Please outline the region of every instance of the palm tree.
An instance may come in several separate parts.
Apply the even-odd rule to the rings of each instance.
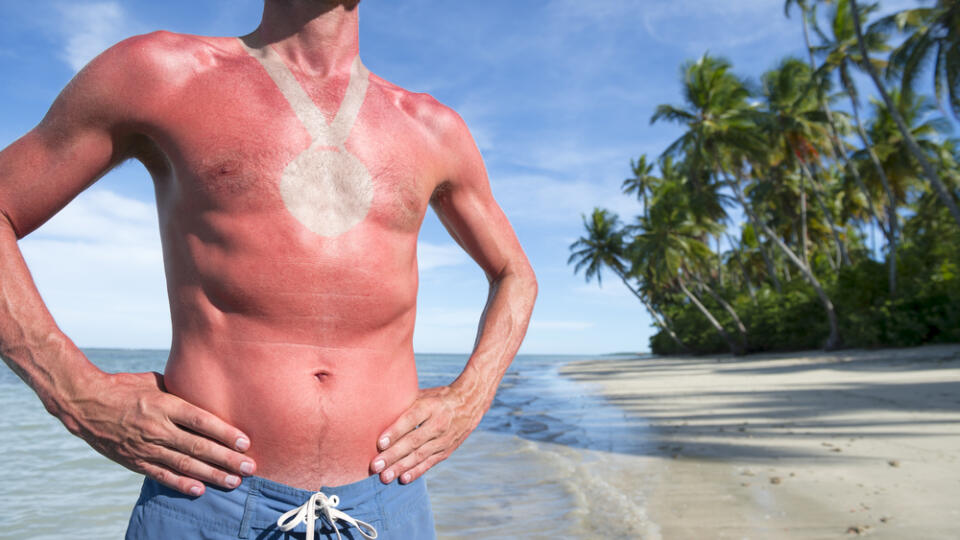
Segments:
[[[743,81],[732,72],[732,66],[728,60],[704,55],[695,61],[688,61],[682,66],[685,107],[665,104],[659,105],[650,120],[651,124],[664,120],[685,125],[688,130],[666,148],[665,155],[685,155],[692,171],[705,169],[714,172],[715,160],[719,148],[732,145],[744,148],[762,148],[762,141],[755,129],[753,112],[748,102],[751,94]]]
[[[587,282],[596,277],[598,284],[602,284],[602,268],[607,267],[617,275],[628,289],[642,302],[659,327],[667,332],[683,351],[686,348],[667,321],[653,307],[644,296],[629,283],[624,260],[624,230],[620,227],[618,216],[604,209],[594,208],[590,217],[582,216],[586,234],[570,245],[571,254],[567,264],[574,264],[574,272],[578,273],[583,269]]]
[[[831,110],[827,93],[829,89],[829,77],[818,77],[822,80],[815,85],[817,92],[817,98],[821,109],[826,117],[829,134],[829,140],[834,156],[840,159],[856,184],[864,195],[869,210],[875,221],[883,231],[885,236],[890,237],[877,214],[873,200],[870,193],[864,185],[857,169],[851,162],[848,156],[846,144],[840,137],[840,132],[834,112]],[[808,54],[809,68],[815,73],[819,72],[814,57],[814,48],[811,43],[809,35],[808,20],[816,20],[816,12],[814,8],[816,0],[786,0],[784,6],[784,12],[789,19],[790,9],[795,3],[800,9],[805,46]],[[844,253],[840,253],[842,259]]]
[[[685,103],[680,106],[660,104],[650,119],[651,124],[664,120],[684,125],[687,130],[664,151],[663,160],[679,155],[683,155],[683,173],[689,180],[689,189],[694,195],[691,205],[699,225],[706,227],[726,219],[726,213],[723,207],[725,198],[721,191],[722,183],[718,181],[720,166],[718,159],[721,149],[730,146],[753,149],[760,156],[763,141],[754,124],[755,112],[748,102],[750,94],[746,84],[732,72],[732,66],[728,60],[704,54],[700,59],[684,63],[681,69],[683,79],[682,90]],[[761,241],[760,248],[767,263],[770,278],[779,292],[780,287],[772,257],[766,251],[766,247]],[[666,179],[666,171],[661,167]]]
[[[877,153],[886,172],[895,196],[900,201],[906,201],[910,190],[922,177],[915,160],[885,103],[872,99],[873,119],[868,128],[871,139],[875,141]],[[898,113],[909,128],[909,133],[921,148],[926,156],[939,161],[943,146],[940,142],[953,128],[945,117],[931,116],[937,109],[936,105],[923,95],[902,93],[896,90],[891,90],[891,98],[897,105]]]
[[[830,334],[825,345],[826,349],[833,349],[840,345],[839,325],[833,304],[823,287],[812,271],[780,238],[757,214],[744,196],[739,179],[740,173],[737,171],[738,181],[730,183],[737,198],[753,223],[758,223],[767,235],[800,271],[814,289],[825,309],[830,327]]]
[[[664,289],[678,287],[700,311],[727,344],[733,354],[742,354],[743,349],[727,332],[723,326],[702,302],[690,289],[687,283],[692,273],[690,269],[712,254],[709,249],[700,239],[704,232],[697,226],[689,211],[686,189],[679,181],[664,181],[657,191],[648,218],[641,217],[633,228],[636,233],[627,250],[633,266],[632,273],[642,272],[647,276],[651,286]]]
[[[654,164],[647,162],[647,157],[644,153],[639,159],[635,161],[631,159],[631,169],[633,173],[633,177],[624,180],[621,188],[624,194],[635,194],[639,200],[643,205],[643,215],[647,217],[649,204],[648,196],[657,183],[659,179],[652,174]]]
[[[684,134],[670,145],[665,154],[683,154],[688,164],[688,173],[692,179],[701,178],[696,173],[700,169],[708,171],[702,178],[730,187],[743,207],[754,230],[763,231],[800,271],[815,290],[824,305],[831,331],[826,347],[833,348],[839,344],[839,329],[833,305],[819,281],[805,262],[799,258],[757,214],[743,195],[741,185],[744,178],[744,163],[751,163],[753,174],[759,174],[770,150],[757,128],[760,112],[755,105],[748,103],[750,93],[743,81],[731,72],[730,62],[705,55],[696,61],[686,63],[683,69],[685,106],[659,105],[650,122],[664,119],[684,124],[687,128]],[[683,278],[686,272],[680,271],[678,285],[684,288]],[[658,226],[656,216],[651,212],[651,222]],[[733,173],[735,180],[727,179],[728,171]],[[667,256],[662,248],[657,256]],[[674,279],[668,272],[665,278]]]
[[[906,144],[891,114],[884,103],[873,99],[873,120],[868,128],[870,136],[876,145],[875,149],[890,182],[891,188],[897,201],[906,201],[911,188],[923,180],[915,159]],[[928,116],[937,108],[920,94],[902,94],[894,90],[891,94],[892,100],[898,104],[898,112],[909,127],[910,135],[915,139],[926,155],[938,159],[942,148],[937,139],[950,131],[951,127],[945,118]],[[890,252],[891,275],[896,270],[896,252]],[[895,275],[891,276],[891,295],[896,293]],[[870,179],[869,169],[865,171],[864,178]]]
[[[928,159],[910,133],[909,129],[897,109],[880,78],[876,68],[871,62],[868,53],[869,49],[868,45],[870,33],[865,38],[861,25],[860,18],[861,12],[858,8],[857,0],[849,0],[849,11],[855,31],[857,43],[860,51],[862,66],[870,76],[902,135],[907,146],[921,167],[925,176],[943,203],[947,207],[959,227],[960,225],[960,209],[947,187],[939,177]],[[960,54],[960,50],[955,49],[948,56],[955,57]],[[864,10],[862,16],[867,16],[870,10]],[[838,0],[842,4],[846,0]]]
[[[826,116],[821,109],[817,93],[812,91],[814,81],[811,68],[796,58],[788,57],[780,61],[776,69],[766,72],[762,79],[763,96],[766,104],[765,126],[772,143],[771,157],[779,163],[783,163],[792,168],[796,166],[800,172],[801,251],[803,260],[809,265],[808,250],[806,180],[810,180],[813,192],[823,215],[827,221],[843,263],[849,264],[844,243],[831,211],[823,200],[821,183],[812,170],[820,158],[820,150],[830,138]]]
[[[804,40],[808,54],[811,69],[816,69],[812,47],[809,35],[808,21],[811,11],[810,6],[806,0],[785,0],[784,5],[784,13],[789,19],[791,7],[795,5],[800,9]]]
[[[729,233],[725,233],[730,249],[722,255],[726,258],[726,262],[729,266],[732,260],[739,271],[739,279],[742,285],[747,291],[754,306],[757,306],[757,298],[750,271],[744,262],[741,248],[730,235]],[[738,275],[734,272],[730,272],[734,277]]]
[[[880,27],[873,27],[864,40],[863,48],[857,36],[856,28],[859,20],[848,7],[848,0],[837,0],[835,8],[830,19],[832,36],[828,37],[815,25],[817,32],[824,44],[815,49],[825,56],[824,64],[818,70],[823,77],[828,77],[831,73],[836,72],[843,88],[849,98],[857,132],[887,198],[887,228],[883,229],[888,241],[888,249],[892,254],[896,249],[898,230],[898,221],[896,211],[895,198],[886,175],[860,118],[859,93],[853,78],[852,68],[865,69],[873,69],[872,62],[881,62],[869,57],[868,52],[882,52],[888,50],[887,37]],[[860,16],[866,16],[877,9],[876,4],[869,4],[859,11]],[[890,277],[890,289],[895,290],[895,278]],[[895,268],[891,267],[890,276],[895,276]]]
[[[891,54],[888,66],[888,75],[900,74],[902,94],[907,95],[914,93],[918,78],[926,65],[933,61],[933,83],[938,104],[947,101],[955,117],[960,118],[960,3],[953,0],[938,0],[934,6],[905,10],[881,20],[878,24],[895,24],[898,30],[908,32],[908,37]]]

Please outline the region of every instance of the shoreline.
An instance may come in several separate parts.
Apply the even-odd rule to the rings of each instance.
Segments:
[[[960,470],[960,344],[916,348],[761,354],[748,356],[662,357],[606,357],[567,364],[559,373],[592,388],[625,413],[626,420],[642,427],[644,439],[625,445],[645,470],[637,476],[653,528],[647,538],[847,538],[867,535],[877,538],[945,538],[960,531]]]

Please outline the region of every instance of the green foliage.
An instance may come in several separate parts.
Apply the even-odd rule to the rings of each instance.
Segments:
[[[613,271],[654,316],[660,332],[651,339],[651,349],[658,354],[778,351],[840,346],[904,346],[960,340],[960,150],[949,121],[937,113],[937,105],[949,104],[955,116],[960,112],[960,2],[937,0],[933,6],[903,11],[868,25],[879,4],[854,0],[784,0],[785,13],[800,12],[809,59],[784,58],[755,84],[736,74],[729,60],[708,54],[682,64],[681,104],[659,104],[650,120],[679,124],[684,130],[653,163],[645,154],[631,163],[632,176],[622,183],[623,193],[636,197],[643,210],[633,221],[620,222],[616,215],[600,208],[584,218],[585,235],[571,246],[570,263],[590,281],[603,266]],[[868,72],[882,98],[861,116],[863,98],[855,84],[855,72]],[[918,93],[916,82],[932,62],[935,100]],[[888,77],[901,79],[900,89],[885,89],[876,72],[885,68]],[[833,108],[833,102],[844,96],[850,114]],[[891,55],[890,40],[894,32],[904,37]],[[825,18],[817,15],[818,7],[830,9]],[[807,39],[811,27],[819,43]]]
[[[960,234],[943,207],[933,207],[929,213],[916,213],[905,223],[903,244],[897,252],[900,284],[897,295],[891,297],[888,290],[886,262],[862,258],[851,266],[840,268],[826,285],[836,308],[845,347],[896,347],[960,341],[960,254],[956,248],[960,243]],[[811,349],[821,347],[829,331],[815,294],[803,281],[795,280],[785,283],[782,295],[765,285],[756,294],[756,303],[743,291],[729,290],[723,291],[750,330],[750,352]],[[701,354],[726,353],[727,347],[693,305],[672,302],[665,309],[673,319],[675,329],[691,352]],[[680,352],[676,344],[661,332],[650,339],[651,350],[657,354],[675,354]],[[723,314],[713,302],[705,302],[715,313]],[[727,327],[730,319],[720,319]]]

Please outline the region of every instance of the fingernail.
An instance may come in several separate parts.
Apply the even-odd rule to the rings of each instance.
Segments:
[[[374,462],[373,466],[374,472],[378,473],[382,471],[386,463],[382,460],[378,460]]]
[[[389,483],[392,482],[395,476],[395,474],[392,470],[385,473],[384,478],[385,482]]]
[[[234,475],[228,475],[225,479],[225,483],[230,487],[236,487],[238,486],[240,482],[240,478]]]
[[[250,445],[249,440],[243,437],[236,438],[235,446],[237,450],[242,451],[246,451]]]
[[[390,441],[389,437],[382,437],[378,442],[378,444],[381,450],[386,449],[390,442]]]
[[[189,489],[190,495],[191,495],[196,497],[201,495],[202,491],[202,488],[198,486],[194,486]]]
[[[402,483],[409,483],[411,479],[411,474],[409,473],[404,473],[406,474],[402,475],[401,480]]]
[[[242,474],[247,475],[253,474],[252,473],[254,468],[252,463],[250,462],[243,462],[240,466],[240,470]]]

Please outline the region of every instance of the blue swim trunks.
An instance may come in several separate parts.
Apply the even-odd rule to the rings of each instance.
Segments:
[[[227,539],[280,540],[311,538],[307,531],[307,522],[314,522],[314,540],[361,540],[374,537],[378,540],[435,540],[436,536],[430,503],[424,480],[420,479],[403,486],[396,481],[384,486],[375,475],[358,482],[337,487],[322,488],[318,493],[299,489],[258,477],[246,477],[238,488],[228,491],[208,485],[204,495],[195,498],[181,494],[147,478],[129,521],[126,540],[223,540]],[[282,530],[278,520],[290,531]]]

